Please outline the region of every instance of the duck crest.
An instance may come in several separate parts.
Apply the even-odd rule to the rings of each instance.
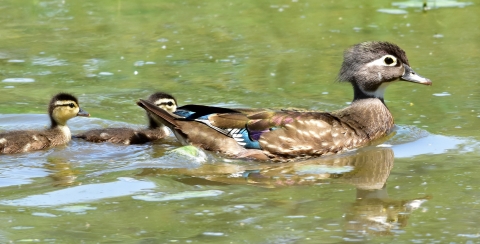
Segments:
[[[166,111],[145,100],[140,100],[137,104],[146,110],[153,119],[169,127],[182,144],[191,144],[204,149],[223,153],[233,157],[280,161],[333,154],[367,145],[388,135],[394,127],[394,120],[383,99],[385,88],[394,81],[407,81],[431,86],[431,81],[417,74],[410,67],[405,53],[401,48],[394,44],[386,42],[365,42],[353,46],[344,53],[344,60],[339,73],[339,80],[351,82],[354,92],[354,98],[352,103],[344,109],[328,112],[258,109],[234,109],[197,105],[188,105],[181,107],[173,114]]]

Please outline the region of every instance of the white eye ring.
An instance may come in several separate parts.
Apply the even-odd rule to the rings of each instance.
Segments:
[[[395,66],[397,63],[397,58],[391,55],[386,55],[382,57],[383,61],[386,66]]]
[[[371,62],[366,65],[368,66],[396,66],[398,62],[396,57],[392,55],[388,55],[389,54],[382,56],[382,57]]]

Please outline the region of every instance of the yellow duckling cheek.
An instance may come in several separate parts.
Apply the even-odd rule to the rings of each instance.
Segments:
[[[72,112],[68,115],[70,116],[69,119],[78,116],[76,115],[80,112],[80,108],[79,107],[75,107],[74,109],[73,107],[73,112]]]
[[[53,112],[53,117],[57,123],[61,124],[62,125],[66,124],[66,121],[76,116],[76,115],[79,111],[79,107],[71,108],[67,106],[63,106],[61,107],[57,107]]]
[[[174,106],[169,106],[166,108],[166,112],[167,111],[171,113],[175,112],[176,111],[176,107]]]

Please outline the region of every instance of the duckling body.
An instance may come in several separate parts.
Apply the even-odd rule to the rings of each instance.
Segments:
[[[71,133],[65,122],[76,116],[88,116],[90,115],[80,108],[78,104],[78,100],[72,95],[64,93],[59,93],[52,98],[49,105],[49,115],[51,122],[50,128],[45,130],[22,130],[0,133],[0,154],[10,154],[34,151],[67,144],[71,138]]]
[[[100,143],[101,142],[106,142],[129,145],[132,144],[141,144],[158,140],[167,136],[171,133],[168,128],[162,124],[158,123],[147,115],[149,119],[149,127],[144,129],[122,128],[107,128],[90,130],[74,136],[76,138],[80,138],[90,142]],[[177,104],[175,98],[169,94],[162,92],[156,92],[149,97],[147,100],[167,111],[172,112],[176,111]]]
[[[100,143],[101,142],[108,142],[118,144],[123,144],[127,145],[136,144],[141,144],[162,139],[170,133],[167,127],[161,127],[163,128],[149,129],[141,129],[137,130],[132,128],[112,128],[96,129],[88,131],[78,135],[73,136],[76,138],[80,138],[90,142]]]
[[[383,96],[386,87],[393,82],[401,80],[427,85],[431,85],[431,81],[415,73],[410,67],[405,52],[397,45],[386,42],[364,42],[356,45],[345,51],[344,60],[339,76],[339,81],[347,81],[351,83],[354,89],[354,98],[351,104],[343,109],[331,112],[304,112],[284,110],[277,111],[262,109],[227,109],[197,105],[190,105],[179,107],[175,116],[154,106],[147,101],[140,100],[137,104],[147,110],[152,117],[170,127],[181,143],[194,145],[207,150],[217,151],[235,157],[245,157],[264,160],[269,159],[279,161],[333,154],[367,145],[376,140],[386,136],[391,132],[394,126],[394,119],[384,102]]]
[[[0,134],[0,148],[2,154],[10,154],[40,150],[56,146],[63,145],[67,144],[70,140],[70,134],[60,128],[55,128],[42,131],[13,131],[5,133]]]

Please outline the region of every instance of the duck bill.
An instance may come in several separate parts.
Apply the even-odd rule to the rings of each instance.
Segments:
[[[432,81],[427,78],[421,76],[415,72],[412,68],[407,65],[404,64],[405,71],[401,78],[401,80],[417,83],[425,85],[432,85]]]
[[[78,111],[77,116],[90,117],[90,114],[81,108],[79,108],[79,113]]]

